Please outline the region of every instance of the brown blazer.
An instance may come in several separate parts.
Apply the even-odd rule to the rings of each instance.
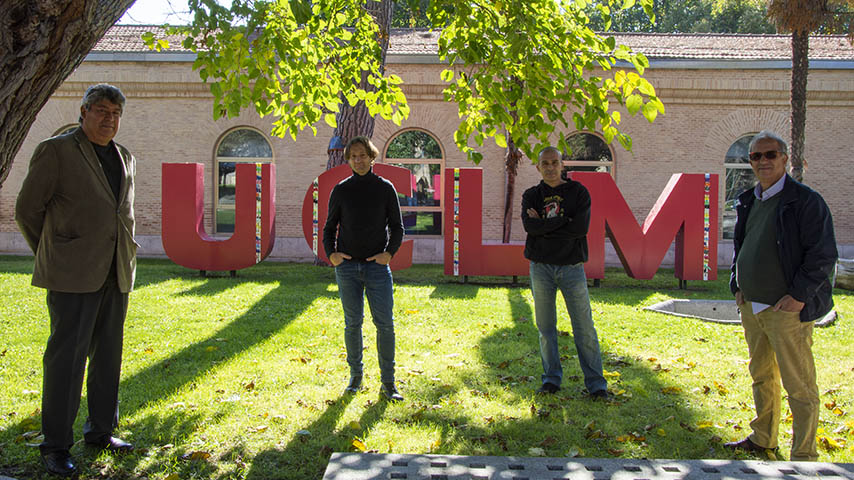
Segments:
[[[116,144],[122,162],[123,174],[119,199],[117,203],[92,145],[80,127],[69,133],[42,141],[35,150],[16,203],[16,218],[19,228],[35,255],[32,285],[59,292],[84,293],[97,291],[105,283],[115,252],[119,287],[122,292],[132,291],[135,275],[137,245],[134,240],[134,189],[135,159],[126,148]]]

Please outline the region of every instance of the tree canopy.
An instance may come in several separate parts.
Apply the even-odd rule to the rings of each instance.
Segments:
[[[650,121],[665,110],[652,85],[641,76],[648,65],[647,59],[590,28],[589,6],[607,21],[614,12],[640,4],[651,16],[652,0],[604,0],[593,6],[586,0],[477,1],[463,0],[407,0],[411,18],[418,18],[439,31],[438,55],[448,66],[440,78],[448,83],[444,98],[458,104],[461,121],[454,140],[474,163],[483,158],[477,149],[488,138],[505,147],[509,136],[530,159],[549,141],[549,135],[559,126],[601,131],[608,141],[615,138],[628,149],[632,140],[619,130],[621,116],[615,105],[624,105],[630,114],[641,113]],[[384,74],[377,36],[385,34],[365,11],[363,0],[275,1],[234,0],[228,9],[211,0],[189,0],[189,6],[195,17],[191,25],[173,29],[187,36],[184,45],[199,55],[194,66],[215,97],[214,116],[236,115],[243,108],[252,107],[262,116],[273,115],[273,135],[295,135],[306,128],[318,133],[315,124],[322,120],[335,128],[335,115],[343,101],[351,105],[363,101],[371,113],[398,124],[410,114],[399,76]],[[167,47],[164,40],[148,37],[145,41],[154,48]],[[559,146],[569,150],[562,132],[557,134]],[[357,85],[364,74],[369,88]],[[509,113],[514,104],[518,119]]]

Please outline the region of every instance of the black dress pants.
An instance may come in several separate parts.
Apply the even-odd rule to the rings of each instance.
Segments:
[[[42,432],[45,438],[40,447],[42,454],[70,449],[73,443],[73,426],[79,407],[85,366],[88,358],[87,383],[88,417],[83,430],[86,442],[96,442],[111,434],[118,424],[118,390],[120,378],[124,323],[128,305],[128,294],[120,291],[115,277],[111,275],[98,291],[89,293],[47,292],[47,303],[51,324],[51,332],[43,358]]]

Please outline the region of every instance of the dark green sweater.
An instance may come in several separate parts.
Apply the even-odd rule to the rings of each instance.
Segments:
[[[787,293],[788,287],[785,280],[778,252],[775,223],[777,209],[780,202],[781,195],[777,195],[765,201],[754,201],[747,220],[745,238],[736,260],[736,271],[738,287],[743,293],[745,300],[764,304],[773,305]]]

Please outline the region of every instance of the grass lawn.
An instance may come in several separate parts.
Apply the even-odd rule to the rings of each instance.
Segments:
[[[745,344],[740,326],[714,324],[644,311],[641,307],[670,298],[730,298],[723,270],[716,283],[689,282],[689,291],[680,291],[671,272],[663,272],[651,281],[630,280],[622,271],[609,270],[600,288],[590,288],[593,308],[614,403],[593,402],[585,396],[570,332],[558,338],[564,355],[564,387],[556,396],[535,396],[541,371],[530,291],[525,282],[515,287],[506,279],[471,278],[481,284],[464,284],[442,274],[441,266],[417,266],[395,274],[397,376],[406,401],[393,405],[380,400],[373,324],[365,321],[366,388],[356,396],[342,396],[348,377],[343,341],[343,320],[333,270],[309,265],[265,263],[240,272],[238,278],[205,278],[165,260],[141,260],[125,330],[119,435],[135,444],[138,451],[125,457],[95,452],[80,441],[71,449],[82,468],[81,478],[146,479],[320,479],[332,451],[360,450],[397,453],[698,459],[734,457],[720,445],[747,435],[753,412]],[[42,372],[41,356],[49,330],[43,290],[30,286],[32,258],[0,257],[0,373],[0,474],[29,479],[45,478],[38,456]],[[854,351],[851,347],[854,301],[849,292],[837,290],[834,298],[842,318],[835,325],[814,331],[821,404],[819,445],[822,462],[854,462]],[[788,458],[791,422],[785,421],[780,433],[780,459]],[[74,434],[79,441],[86,409],[85,392]],[[558,328],[569,330],[569,322],[563,309]]]

